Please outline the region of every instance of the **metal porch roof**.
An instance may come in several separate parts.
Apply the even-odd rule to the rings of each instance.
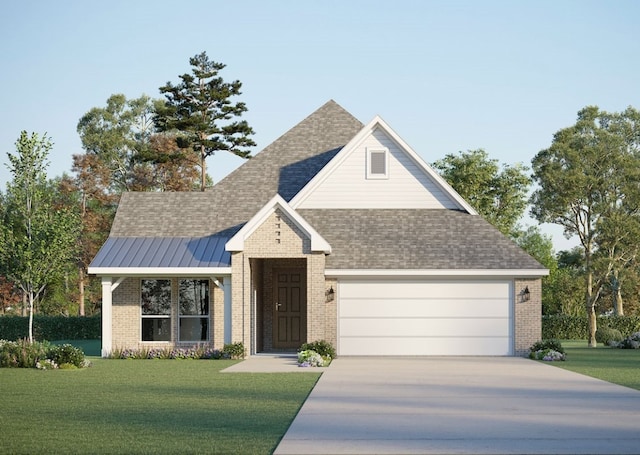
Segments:
[[[226,236],[208,236],[206,237],[109,237],[92,262],[89,268],[91,274],[91,269],[146,268],[220,268],[231,267],[230,252],[225,251],[225,244],[230,238]]]

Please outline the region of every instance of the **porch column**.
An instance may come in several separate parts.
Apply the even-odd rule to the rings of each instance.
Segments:
[[[102,276],[102,283],[102,345],[101,356],[106,357],[111,353],[112,347],[112,277],[108,277]]]
[[[224,343],[228,344],[232,343],[232,310],[231,281],[231,277],[225,277],[223,280],[224,306]]]

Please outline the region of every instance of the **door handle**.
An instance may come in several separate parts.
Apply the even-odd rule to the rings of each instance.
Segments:
[[[279,308],[283,305],[281,304],[276,302],[275,307],[276,311],[279,311]]]

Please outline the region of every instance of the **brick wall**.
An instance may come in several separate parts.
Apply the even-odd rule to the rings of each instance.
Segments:
[[[514,287],[515,323],[515,355],[520,356],[524,356],[528,355],[530,346],[541,338],[541,317],[542,313],[541,298],[542,287],[541,286],[541,279],[516,279]],[[523,301],[523,292],[527,286],[530,293],[530,299],[527,301]]]
[[[244,251],[232,253],[232,305],[233,309],[232,334],[233,342],[242,341],[252,354],[258,349],[269,350],[272,346],[273,283],[271,282],[274,268],[306,268],[307,288],[307,342],[326,338],[325,285],[324,273],[325,263],[325,255],[321,252],[311,252],[311,239],[294,224],[283,212],[277,210],[244,241]],[[256,335],[256,346],[251,347],[252,337],[252,329]],[[255,312],[252,304],[255,299]]]

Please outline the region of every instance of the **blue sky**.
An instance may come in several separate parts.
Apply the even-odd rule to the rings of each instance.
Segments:
[[[123,93],[130,98],[145,94],[160,98],[158,87],[169,81],[178,82],[178,75],[189,71],[188,58],[205,50],[211,59],[228,65],[220,74],[228,81],[238,79],[244,84],[241,99],[249,108],[246,118],[255,130],[259,151],[331,98],[365,123],[380,114],[407,143],[429,163],[459,151],[482,148],[502,163],[529,163],[536,153],[550,145],[554,132],[575,122],[578,109],[591,104],[610,111],[620,111],[630,105],[640,108],[640,41],[638,34],[640,3],[632,0],[602,1],[581,0],[495,1],[356,0],[348,1],[164,1],[25,1],[5,3],[0,20],[0,85],[3,89],[0,117],[0,188],[4,189],[9,175],[5,163],[21,131],[48,133],[55,145],[50,157],[50,177],[70,171],[72,155],[83,151],[75,128],[80,117],[93,107],[103,107],[110,94]],[[217,155],[208,161],[210,173],[216,181],[241,163],[236,157]],[[553,236],[557,250],[577,244],[563,239],[560,229],[545,226],[543,230]]]

